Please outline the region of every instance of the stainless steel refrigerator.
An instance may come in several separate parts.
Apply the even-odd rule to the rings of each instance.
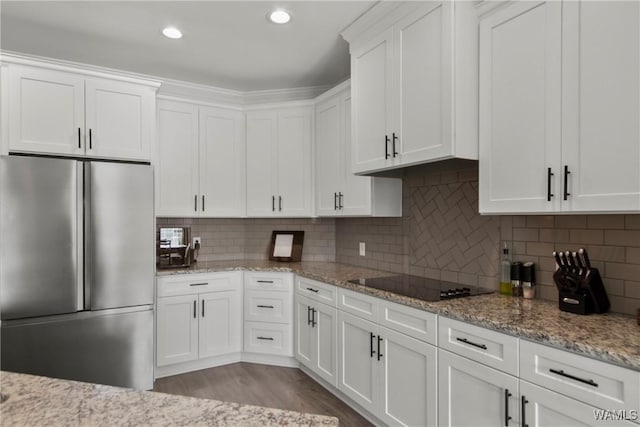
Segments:
[[[0,160],[0,311],[1,320],[0,367],[3,370],[150,390],[153,386],[154,221],[152,172],[151,165],[24,156],[2,156]]]

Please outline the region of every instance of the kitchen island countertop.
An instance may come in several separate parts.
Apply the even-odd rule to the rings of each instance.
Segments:
[[[348,280],[364,277],[381,277],[398,274],[331,262],[312,262],[288,263],[249,260],[245,261],[215,261],[199,262],[188,269],[158,270],[158,276],[238,270],[247,271],[265,271],[290,272],[309,278],[427,311],[554,347],[635,370],[640,371],[640,328],[634,317],[615,313],[580,315],[560,311],[555,303],[536,299],[530,300],[501,295],[497,293],[435,302],[428,302],[391,293],[348,282]]]
[[[337,418],[262,407],[180,396],[65,380],[1,371],[0,376],[0,392],[2,396],[0,406],[1,425],[48,426],[54,425],[77,426],[160,425],[219,426],[338,426]]]

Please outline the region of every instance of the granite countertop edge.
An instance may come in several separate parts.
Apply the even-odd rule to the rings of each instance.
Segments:
[[[121,426],[130,425],[179,425],[204,426],[338,426],[338,419],[332,416],[318,415],[265,407],[147,391],[142,391],[111,386],[1,371],[0,382],[2,386],[2,395],[0,399],[0,410],[2,414],[2,424],[38,426],[61,425]]]
[[[380,277],[398,274],[389,272],[330,262],[306,262],[283,265],[274,261],[224,261],[206,262],[188,269],[168,270],[158,270],[158,277],[187,274],[232,271],[289,272],[304,277],[373,296],[396,303],[426,311],[496,331],[634,370],[640,371],[640,325],[637,325],[634,317],[621,314],[611,313],[584,316],[560,311],[554,303],[542,300],[528,300],[495,294],[473,296],[473,301],[483,303],[469,305],[470,297],[447,301],[428,302],[351,283],[347,280],[363,277]],[[594,319],[604,320],[602,327],[598,327]],[[592,325],[583,330],[580,323]],[[624,334],[631,334],[624,343]],[[619,338],[610,335],[619,333]],[[628,347],[634,343],[633,348]]]

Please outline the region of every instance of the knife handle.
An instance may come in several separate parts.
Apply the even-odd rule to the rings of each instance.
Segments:
[[[584,264],[587,269],[591,269],[591,265],[590,260],[586,251],[586,249],[582,248],[580,248],[578,252],[580,255]]]
[[[565,256],[568,261],[568,265],[571,272],[575,272],[577,270],[577,266],[574,259],[573,258],[570,251],[566,251],[565,254]]]
[[[562,263],[559,255],[558,252],[554,251],[553,254],[556,264],[556,270],[562,270]]]

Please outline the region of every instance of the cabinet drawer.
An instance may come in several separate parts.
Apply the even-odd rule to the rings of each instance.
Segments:
[[[157,296],[160,297],[181,295],[194,294],[213,291],[232,290],[241,289],[242,285],[242,272],[222,272],[220,273],[205,273],[165,276],[157,278]]]
[[[436,345],[437,341],[437,314],[394,303],[389,301],[381,300],[379,303],[379,316],[378,323],[389,328],[428,343]]]
[[[336,286],[324,283],[314,280],[298,276],[296,280],[296,292],[313,300],[321,302],[333,307],[336,307],[337,299],[337,288]]]
[[[292,329],[290,325],[285,324],[267,323],[245,322],[244,331],[244,352],[272,354],[289,356],[293,356],[292,347]]]
[[[443,348],[517,377],[518,363],[518,339],[514,337],[444,317],[440,316],[438,322],[438,346]]]
[[[339,289],[338,294],[338,309],[376,323],[378,318],[379,299],[368,295],[344,289]]]
[[[288,292],[264,291],[249,289],[246,293],[244,303],[244,320],[283,323],[291,324],[292,319],[292,294]]]
[[[251,272],[245,272],[245,288],[248,289],[265,290],[288,291],[292,291],[293,279],[293,273],[287,273]]]
[[[640,372],[634,371],[582,356],[521,339],[520,344],[520,378],[563,394],[602,409],[613,410],[620,409],[637,410],[640,403]]]

